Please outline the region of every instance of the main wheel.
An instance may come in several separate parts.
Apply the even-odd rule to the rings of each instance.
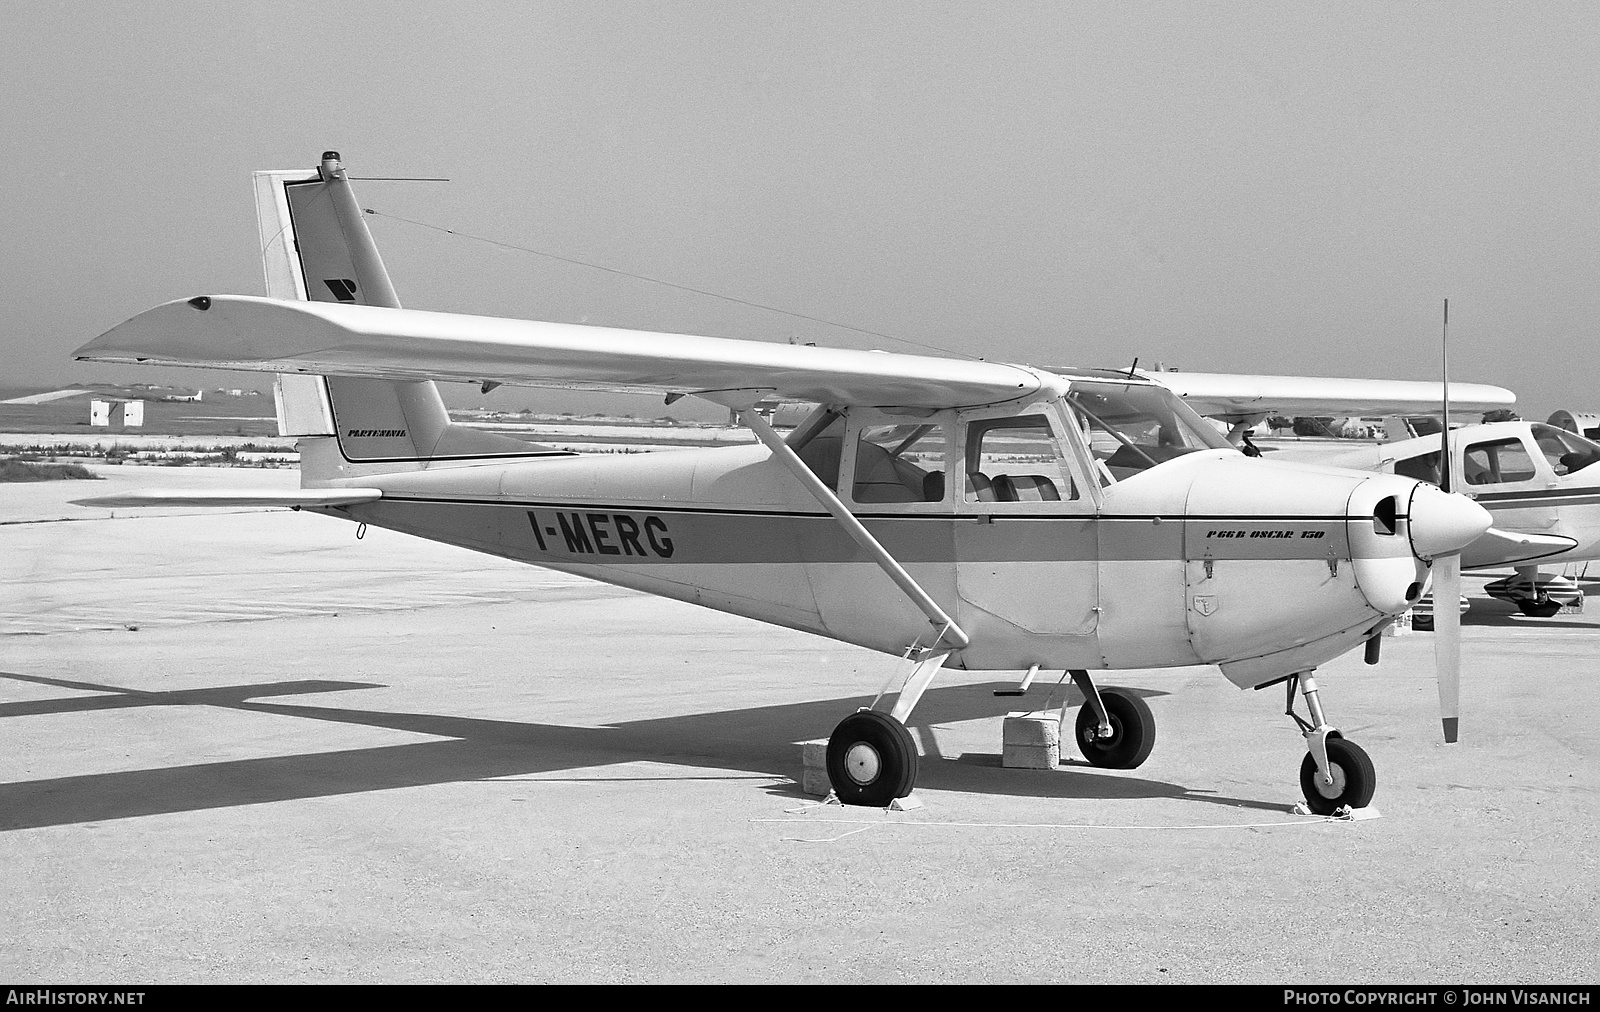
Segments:
[[[1339,807],[1364,808],[1369,804],[1376,786],[1375,769],[1369,756],[1361,747],[1342,738],[1330,738],[1326,740],[1329,764],[1334,783],[1330,785],[1322,783],[1315,760],[1308,752],[1302,763],[1300,777],[1303,793],[1311,810],[1318,815],[1332,815]]]
[[[1092,707],[1086,704],[1080,708],[1075,727],[1079,749],[1090,764],[1101,768],[1124,769],[1137,768],[1149,757],[1155,742],[1155,722],[1148,705],[1139,697],[1124,690],[1102,690],[1099,694],[1109,718],[1112,734],[1109,738],[1098,737],[1099,720]]]
[[[1546,595],[1542,595],[1538,598],[1532,599],[1517,599],[1516,604],[1522,614],[1529,617],[1551,617],[1557,614],[1562,606],[1561,602]]]
[[[826,765],[830,782],[837,797],[845,804],[883,808],[896,799],[910,794],[916,780],[918,757],[915,743],[904,724],[885,713],[866,709],[846,717],[833,731],[826,750]]]

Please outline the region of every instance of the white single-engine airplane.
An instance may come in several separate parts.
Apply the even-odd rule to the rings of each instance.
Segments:
[[[1489,509],[1495,525],[1460,554],[1463,570],[1516,567],[1518,576],[1492,591],[1533,617],[1553,615],[1562,602],[1551,597],[1548,578],[1539,575],[1539,565],[1600,560],[1600,469],[1584,470],[1600,460],[1600,444],[1556,425],[1524,421],[1466,424],[1449,430],[1451,468],[1461,492]],[[1144,374],[1168,387],[1198,413],[1232,426],[1227,438],[1238,443],[1248,428],[1272,414],[1307,416],[1389,416],[1390,428],[1403,417],[1436,413],[1444,394],[1442,384],[1427,382],[1285,376],[1161,372]],[[1441,436],[1429,435],[1381,443],[1357,443],[1304,451],[1292,445],[1272,447],[1275,460],[1314,463],[1401,475],[1438,484],[1442,479],[1440,467]],[[1451,384],[1451,411],[1471,416],[1513,406],[1514,394],[1503,388],[1479,384]],[[1563,417],[1578,427],[1571,414],[1557,413]]]
[[[1541,565],[1600,560],[1600,466],[1600,443],[1543,422],[1507,421],[1462,426],[1448,432],[1451,472],[1459,477],[1458,490],[1486,508],[1494,519],[1494,527],[1460,553],[1463,570],[1515,567],[1518,573],[1498,594],[1529,616],[1549,617],[1562,605],[1549,594],[1549,580],[1538,572]],[[1441,437],[1424,436],[1385,444],[1362,444],[1318,458],[1327,463],[1437,482],[1440,477]]]
[[[898,694],[842,719],[827,744],[827,773],[842,802],[881,806],[911,792],[919,756],[904,723],[939,668],[1070,671],[1087,699],[1075,723],[1079,749],[1098,767],[1136,768],[1154,745],[1153,716],[1136,694],[1098,689],[1089,671],[1216,663],[1242,689],[1286,682],[1290,714],[1308,743],[1300,783],[1313,811],[1366,806],[1376,785],[1372,760],[1325,719],[1312,669],[1377,635],[1421,596],[1432,564],[1475,542],[1492,524],[1482,506],[1411,477],[1274,462],[1244,456],[1162,385],[1121,375],[401,310],[336,152],[326,152],[317,171],[255,174],[269,297],[197,296],[145,311],[78,350],[78,360],[276,372],[283,430],[300,438],[302,490],[276,495],[149,492],[96,500],[115,505],[263,503],[299,507],[626,586],[901,655],[910,663]],[[620,456],[567,454],[451,424],[433,380],[691,394],[734,410],[760,445]],[[821,405],[784,439],[752,407],[774,395]],[[1452,731],[1456,702],[1441,684],[1441,708]],[[1304,694],[1310,721],[1294,713],[1295,694]]]

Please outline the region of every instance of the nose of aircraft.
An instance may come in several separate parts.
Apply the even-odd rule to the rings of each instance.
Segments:
[[[1438,557],[1459,551],[1472,543],[1492,526],[1492,517],[1486,509],[1463,495],[1445,492],[1431,485],[1419,484],[1413,493],[1409,509],[1409,529],[1413,553],[1420,559],[1430,562]]]

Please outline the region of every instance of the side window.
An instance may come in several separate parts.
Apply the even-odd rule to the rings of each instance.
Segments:
[[[969,502],[1050,501],[1078,499],[1078,491],[1063,465],[1046,418],[1042,415],[1025,416],[972,421],[967,428],[965,498]]]
[[[1463,466],[1463,479],[1467,484],[1478,485],[1527,481],[1533,479],[1536,473],[1534,464],[1520,439],[1510,438],[1500,440],[1471,444],[1465,452]]]
[[[945,462],[946,447],[944,426],[935,424],[904,424],[862,427],[857,441],[852,496],[856,503],[942,502],[945,498],[946,478]]]
[[[839,478],[844,422],[843,415],[831,412],[821,412],[791,436],[789,444],[804,464],[825,484],[835,492],[839,492]]]
[[[1432,483],[1436,485],[1440,483],[1439,463],[1440,455],[1438,450],[1395,461],[1394,472],[1398,475]]]

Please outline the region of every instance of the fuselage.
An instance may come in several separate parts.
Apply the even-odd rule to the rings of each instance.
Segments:
[[[1066,401],[970,412],[939,412],[912,426],[888,413],[855,410],[835,423],[831,481],[857,518],[972,638],[946,665],[981,670],[1134,668],[1216,663],[1240,686],[1259,684],[1338,656],[1416,601],[1428,574],[1413,552],[1408,514],[1419,483],[1409,478],[1260,461],[1228,449],[1200,446],[1113,479],[1104,461],[1118,459],[1074,423]],[[383,490],[382,500],[331,511],[364,522],[899,654],[928,637],[926,619],[789,471],[762,446],[555,458],[373,474],[343,462],[332,438],[301,443],[308,470]],[[893,471],[867,443],[890,422],[912,432],[937,429],[914,467]],[[1002,427],[1021,440],[1018,417],[1038,425],[1044,452],[1033,459],[1025,442],[981,442]],[[985,473],[1004,481],[1016,499],[982,494]],[[1026,477],[1049,486],[1059,498],[1030,497]],[[945,474],[968,474],[966,483],[944,481]],[[918,497],[895,483],[928,490]]]

